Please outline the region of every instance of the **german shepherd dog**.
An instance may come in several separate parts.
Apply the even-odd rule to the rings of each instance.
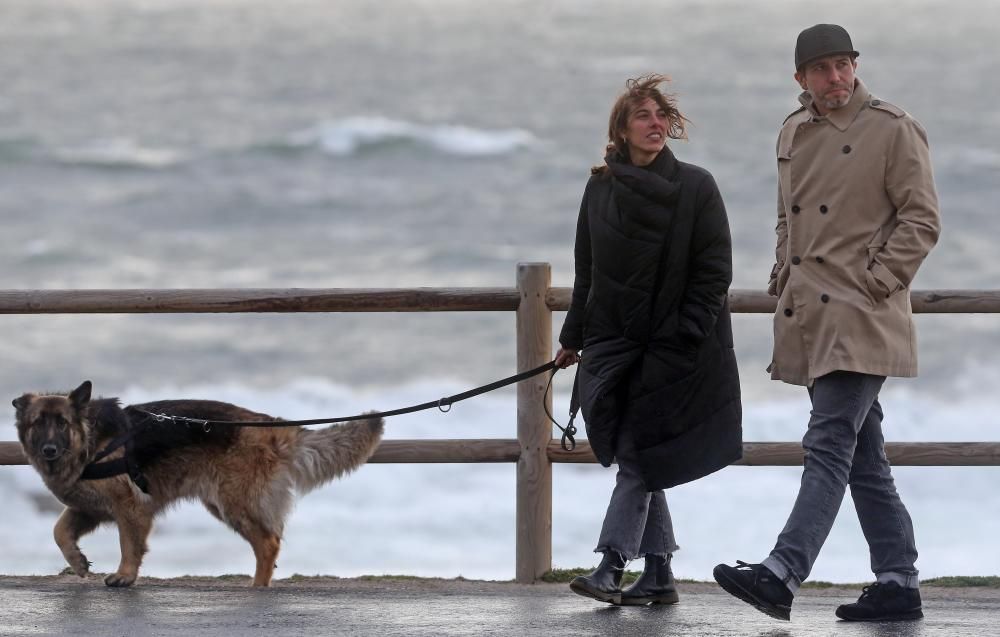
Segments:
[[[27,393],[14,400],[18,437],[31,465],[38,471],[47,487],[66,507],[54,527],[54,539],[75,574],[87,577],[90,564],[78,545],[79,538],[105,522],[117,524],[122,558],[116,572],[104,578],[107,586],[124,587],[135,583],[154,518],[172,503],[185,499],[200,499],[209,512],[249,542],[257,559],[253,586],[270,585],[285,523],[293,502],[293,490],[304,493],[364,464],[376,449],[383,430],[382,419],[358,420],[316,431],[299,427],[245,427],[222,425],[211,427],[156,420],[146,412],[216,421],[272,421],[277,419],[227,403],[205,400],[167,400],[121,407],[117,398],[91,398],[92,383],[87,380],[69,394]],[[108,455],[109,459],[122,458],[128,448],[130,463],[141,471],[143,489],[127,474],[92,480],[80,479],[85,467],[114,437],[132,432],[130,443]]]

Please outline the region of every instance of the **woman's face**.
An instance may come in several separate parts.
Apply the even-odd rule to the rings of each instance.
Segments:
[[[669,125],[666,112],[651,98],[647,98],[630,113],[626,126],[625,137],[633,162],[638,165],[645,165],[651,162],[663,148],[665,144]]]

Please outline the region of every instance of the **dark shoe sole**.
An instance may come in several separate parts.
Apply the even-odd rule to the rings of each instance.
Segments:
[[[760,611],[776,619],[790,622],[790,606],[785,606],[774,604],[757,596],[750,591],[743,588],[741,584],[731,579],[719,566],[713,570],[713,576],[716,581],[726,592],[751,605]]]
[[[578,578],[571,581],[569,586],[571,590],[579,595],[590,598],[595,599],[599,601],[616,605],[620,605],[622,600],[621,591],[611,592],[604,591],[592,587],[584,580]]]
[[[846,613],[842,613],[842,609],[838,608],[835,613],[837,617],[845,621],[856,622],[877,622],[900,621],[908,621],[922,619],[923,617],[922,609],[918,609],[895,614],[872,617],[868,617],[850,616]]]
[[[677,592],[651,596],[643,596],[629,597],[624,594],[621,596],[620,605],[626,606],[637,606],[651,604],[675,604],[679,602],[679,596]]]

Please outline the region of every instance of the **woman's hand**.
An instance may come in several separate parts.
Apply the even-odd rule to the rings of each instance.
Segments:
[[[555,359],[555,363],[558,368],[564,369],[579,362],[580,358],[579,354],[575,350],[563,347],[561,347],[556,354]]]

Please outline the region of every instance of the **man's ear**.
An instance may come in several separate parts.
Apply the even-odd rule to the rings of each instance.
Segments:
[[[69,394],[69,398],[72,404],[76,409],[80,409],[84,407],[89,403],[91,396],[92,384],[90,380],[85,380],[83,383]]]

